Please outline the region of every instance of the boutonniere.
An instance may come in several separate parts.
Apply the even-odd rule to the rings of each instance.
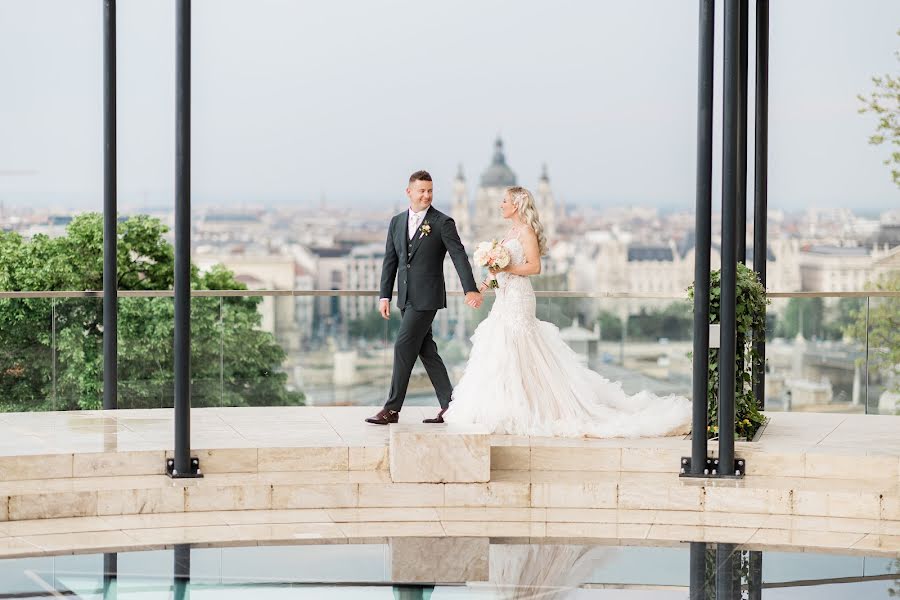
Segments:
[[[419,230],[421,232],[421,236],[424,237],[428,236],[431,232],[431,227],[427,220],[426,219],[420,227]]]

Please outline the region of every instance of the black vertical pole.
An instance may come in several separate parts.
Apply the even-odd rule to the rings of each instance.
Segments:
[[[191,559],[191,546],[188,544],[175,544],[174,549],[173,572],[173,596],[174,600],[185,600],[190,597]]]
[[[706,560],[707,548],[705,543],[701,542],[690,542],[690,562],[689,585],[689,600],[707,600],[706,589]]]
[[[190,344],[191,340],[190,323],[190,309],[191,289],[190,272],[191,248],[190,167],[191,29],[191,0],[176,0],[176,154],[175,203],[174,344],[174,381],[175,453],[172,475],[183,477],[190,473],[190,407],[191,402],[190,377]]]
[[[719,391],[719,454],[718,475],[734,475],[734,438],[736,331],[736,220],[738,120],[739,0],[726,0],[724,19],[724,78],[723,145],[722,244],[720,312]]]
[[[732,544],[725,544],[719,543],[716,548],[716,600],[738,600],[734,594],[735,560],[735,546]]]
[[[749,551],[748,596],[749,600],[762,600],[762,567],[763,553],[760,551]]]
[[[117,600],[117,553],[104,553],[103,557],[103,600]]]
[[[766,286],[767,254],[767,171],[768,149],[768,73],[769,51],[769,0],[757,0],[756,19],[756,62],[755,85],[755,151],[754,214],[754,240],[753,267],[764,287]],[[760,410],[765,410],[765,331],[754,332],[754,343],[758,361],[753,365],[754,373],[753,382],[755,399]]]
[[[395,600],[422,600],[433,593],[434,586],[416,585],[395,585],[393,588],[393,596]]]
[[[117,133],[116,112],[116,0],[104,0],[103,23],[104,99],[104,190],[103,215],[103,409],[117,409],[117,182],[116,137]]]
[[[747,253],[747,160],[748,62],[748,8],[749,0],[739,0],[739,14],[738,107],[737,162],[736,219],[736,259],[739,264],[745,264]],[[742,376],[746,368],[745,356],[747,339],[742,332],[736,337],[736,368],[738,381],[737,390],[743,390],[744,386]]]
[[[736,228],[737,260],[742,263],[746,263],[747,187],[747,164],[748,80],[748,46],[749,42],[748,25],[748,8],[749,0],[738,0],[740,8],[739,13],[739,24],[738,97],[737,170],[736,217]]]
[[[694,300],[693,335],[693,371],[692,392],[693,402],[691,474],[703,474],[707,455],[707,402],[709,335],[709,293],[711,240],[713,111],[714,0],[699,0],[699,55],[698,78],[697,151],[696,178]]]

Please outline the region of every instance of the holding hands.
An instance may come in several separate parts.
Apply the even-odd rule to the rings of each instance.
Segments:
[[[465,300],[466,304],[475,309],[479,309],[483,302],[483,295],[479,292],[467,292],[465,296]]]
[[[479,292],[468,292],[465,296],[465,300],[466,304],[475,309],[479,308],[483,303],[483,295]],[[390,300],[386,299],[381,299],[379,303],[379,307],[378,309],[381,316],[385,319],[390,319]]]

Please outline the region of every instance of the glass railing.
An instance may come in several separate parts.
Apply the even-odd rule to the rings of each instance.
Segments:
[[[880,414],[900,414],[900,320],[900,292],[865,292],[838,294],[802,293],[784,294],[770,294],[766,349],[767,369],[765,390],[767,410]]]
[[[395,308],[390,322],[379,317],[376,291],[203,291],[192,294],[192,407],[303,405],[382,405],[389,388],[395,336],[401,315]],[[839,293],[770,293],[767,339],[766,410],[891,414],[900,413],[900,339],[896,322],[900,313],[900,292]],[[0,297],[0,412],[95,409],[102,405],[102,293],[93,292],[3,292]],[[692,303],[686,299],[673,296],[537,291],[537,317],[555,324],[582,364],[611,380],[620,381],[627,392],[691,395]],[[171,291],[153,292],[120,292],[118,323],[118,403],[120,408],[156,408],[173,406],[173,341],[174,305]],[[461,293],[449,293],[447,309],[438,312],[432,332],[454,384],[465,370],[472,334],[491,309],[492,294],[479,311],[466,307]],[[407,405],[435,405],[434,393],[423,367],[417,363],[410,384]]]

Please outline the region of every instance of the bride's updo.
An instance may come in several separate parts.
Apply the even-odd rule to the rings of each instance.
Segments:
[[[507,191],[513,204],[517,207],[526,225],[536,233],[538,241],[540,255],[545,255],[548,249],[547,242],[543,227],[540,221],[538,213],[533,196],[528,190],[520,186],[515,186],[507,189]]]

